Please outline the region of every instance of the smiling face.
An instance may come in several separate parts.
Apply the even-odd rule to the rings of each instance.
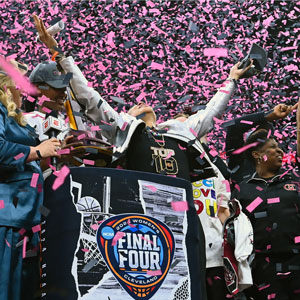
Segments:
[[[52,87],[44,83],[38,85],[38,88],[41,96],[43,95],[50,99],[50,101],[45,101],[42,106],[46,107],[52,110],[60,111],[64,110],[64,100],[65,102],[67,96],[66,92],[66,88],[59,89],[55,88]],[[41,87],[45,87],[47,89],[39,88]]]
[[[282,165],[282,161],[284,153],[278,146],[278,143],[273,139],[269,139],[263,146],[263,147],[256,151],[253,151],[252,154],[255,159],[260,166],[260,168],[266,171],[273,172],[277,173],[276,172],[280,169]]]

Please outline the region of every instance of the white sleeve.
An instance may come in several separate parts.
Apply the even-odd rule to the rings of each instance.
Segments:
[[[109,123],[111,127],[107,130],[102,130],[101,133],[108,141],[112,142],[115,135],[116,129],[116,122],[119,117],[119,114],[100,96],[98,92],[91,87],[88,87],[88,82],[84,76],[81,71],[75,63],[72,57],[63,58],[59,63],[65,72],[66,73],[72,73],[73,75],[70,84],[78,102],[85,107],[87,117],[97,124],[102,125]]]
[[[208,103],[205,109],[199,111],[195,114],[189,117],[185,122],[187,122],[187,126],[192,129],[197,133],[197,137],[200,138],[206,134],[213,126],[214,118],[221,118],[234,91],[234,82],[228,80],[223,83],[223,85],[214,96]]]

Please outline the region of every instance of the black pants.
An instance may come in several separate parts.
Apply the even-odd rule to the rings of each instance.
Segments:
[[[270,299],[275,300],[300,300],[300,266],[296,261],[299,257],[291,257],[287,260],[283,260],[282,258],[272,258],[260,257],[255,259],[252,273],[254,285],[245,291],[247,295],[248,299],[261,300],[266,300]],[[297,269],[297,264],[299,269],[299,270],[290,270],[292,269]]]
[[[229,294],[228,290],[225,283],[224,272],[224,267],[214,267],[212,268],[207,268],[206,271],[206,279],[207,299],[210,300],[227,300],[226,295]]]

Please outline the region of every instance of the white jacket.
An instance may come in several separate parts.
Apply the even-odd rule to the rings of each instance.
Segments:
[[[241,291],[253,285],[252,275],[251,274],[251,269],[248,260],[249,256],[253,253],[253,229],[250,221],[246,215],[242,212],[242,208],[239,202],[241,212],[239,216],[234,221],[235,243],[235,249],[234,253],[235,257],[238,262],[239,287],[240,292]]]
[[[92,88],[88,87],[88,83],[80,70],[74,62],[73,57],[68,57],[61,60],[60,64],[66,73],[70,72],[74,74],[70,82],[72,88],[78,101],[86,110],[85,114],[94,122],[100,125],[107,123],[111,124],[109,130],[102,130],[101,133],[114,147],[114,154],[113,161],[115,161],[126,152],[133,134],[139,125],[145,126],[144,122],[123,112],[119,114]],[[158,129],[168,128],[166,136],[181,140],[187,143],[191,141],[195,140],[192,146],[201,154],[204,150],[200,143],[192,133],[190,129],[196,132],[199,139],[213,127],[213,117],[221,117],[225,110],[234,89],[234,82],[227,80],[213,98],[209,102],[204,110],[200,110],[196,114],[191,116],[184,122],[172,120],[162,123],[157,126]],[[213,164],[205,153],[203,158],[212,170]],[[121,128],[126,121],[129,124],[123,132]],[[215,175],[210,170],[211,175]],[[122,155],[116,155],[117,153]]]
[[[226,189],[226,185],[221,181],[225,180],[222,174],[218,170],[218,177],[215,177],[195,182],[192,183],[193,189],[193,195],[196,208],[199,207],[198,200],[203,204],[203,210],[198,212],[199,217],[204,231],[206,244],[206,268],[218,267],[224,265],[223,260],[223,250],[222,246],[223,242],[223,226],[217,215],[219,207],[228,208],[228,203],[231,194]]]

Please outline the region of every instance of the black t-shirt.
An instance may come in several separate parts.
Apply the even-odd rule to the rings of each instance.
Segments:
[[[148,127],[144,128],[138,128],[133,135],[127,151],[127,169],[132,170],[139,171],[162,174],[163,175],[168,175],[185,179],[190,181],[190,167],[188,155],[188,150],[186,150],[186,145],[181,141],[172,138],[166,137],[163,133],[153,130]]]

